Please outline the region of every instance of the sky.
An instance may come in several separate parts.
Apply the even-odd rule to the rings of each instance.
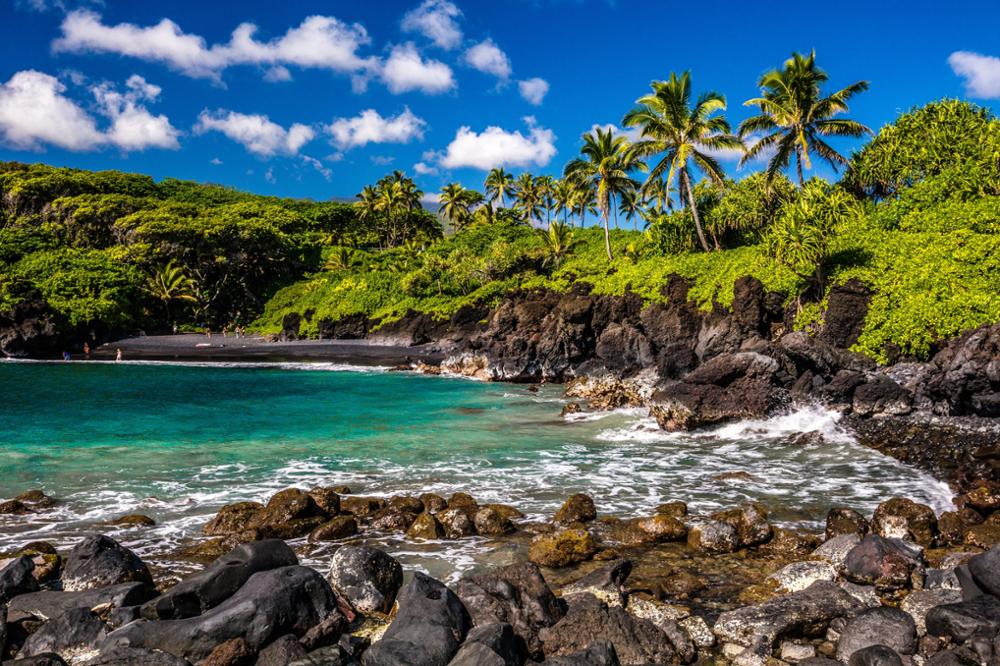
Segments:
[[[1000,111],[1000,2],[971,0],[950,5],[927,1],[758,2],[750,12],[746,2],[680,3],[670,0],[439,0],[190,2],[151,3],[114,0],[0,0],[0,159],[100,170],[112,169],[223,184],[262,194],[319,199],[351,198],[363,187],[396,168],[410,174],[429,195],[454,180],[479,190],[490,167],[556,175],[579,151],[581,135],[597,125],[616,124],[653,81],[690,69],[695,91],[716,90],[728,98],[727,118],[735,125],[752,113],[741,103],[757,94],[756,80],[797,51],[816,50],[818,63],[830,74],[830,91],[862,79],[872,88],[852,101],[850,116],[876,130],[913,106],[944,97],[961,97]],[[728,173],[738,178],[761,165],[737,166],[737,155],[722,155]],[[858,144],[845,139],[833,143],[847,154]]]

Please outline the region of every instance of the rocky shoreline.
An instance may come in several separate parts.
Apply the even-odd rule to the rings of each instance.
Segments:
[[[0,650],[5,664],[169,665],[310,664],[414,665],[639,664],[731,663],[740,665],[789,664],[989,664],[1000,655],[1000,484],[982,481],[955,499],[956,510],[936,515],[931,508],[899,497],[884,501],[870,517],[843,506],[830,510],[822,533],[791,531],[771,526],[766,508],[752,503],[705,515],[691,515],[683,501],[666,502],[649,515],[623,519],[601,514],[600,499],[572,494],[548,521],[530,522],[512,505],[480,504],[469,494],[379,497],[357,496],[345,487],[282,490],[263,503],[243,502],[224,507],[203,528],[204,536],[185,555],[208,563],[202,570],[180,579],[172,572],[151,570],[137,555],[108,536],[91,535],[63,554],[45,542],[30,543],[0,562]],[[445,584],[418,571],[406,571],[389,553],[365,544],[362,536],[402,533],[407,540],[438,542],[478,537],[497,547],[517,541],[528,551],[507,564]],[[322,571],[303,565],[287,542],[306,537],[307,545],[329,543],[335,546]],[[0,505],[5,514],[44,512],[55,501],[35,490]],[[150,519],[135,515],[120,519],[142,528]]]

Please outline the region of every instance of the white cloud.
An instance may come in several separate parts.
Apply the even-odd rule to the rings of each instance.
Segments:
[[[486,171],[492,168],[501,166],[516,167],[525,167],[530,165],[545,166],[556,153],[554,133],[550,130],[537,126],[534,118],[528,116],[525,120],[529,129],[527,136],[518,131],[509,132],[499,127],[493,126],[488,127],[481,133],[474,132],[467,126],[461,127],[441,158],[440,165],[446,168],[470,167]]]
[[[424,60],[413,43],[408,43],[393,47],[389,57],[382,67],[381,76],[392,93],[397,94],[414,90],[419,90],[431,94],[442,93],[454,87],[455,83],[451,69],[443,63],[433,60]]]
[[[220,109],[214,112],[202,111],[194,128],[195,132],[200,134],[210,131],[219,131],[229,138],[244,146],[248,151],[258,156],[267,158],[279,154],[296,155],[300,148],[315,137],[315,131],[309,126],[297,123],[286,129],[270,120],[266,115],[252,114],[245,114]]]
[[[593,133],[595,130],[600,129],[605,131],[610,130],[614,134],[624,136],[629,142],[635,142],[641,139],[640,134],[641,130],[638,128],[621,128],[612,123],[608,123],[602,124],[596,123],[591,126],[587,133]]]
[[[468,49],[464,55],[464,61],[472,67],[482,72],[491,74],[503,80],[507,80],[510,76],[512,71],[510,60],[502,50],[489,38]]]
[[[960,51],[950,54],[948,62],[955,74],[963,78],[965,82],[966,93],[972,97],[987,99],[1000,99],[1000,58],[966,51]]]
[[[266,42],[254,39],[257,28],[253,23],[241,23],[233,32],[228,43],[208,46],[202,36],[184,32],[175,22],[165,18],[155,25],[144,27],[129,23],[106,25],[99,14],[88,10],[76,10],[67,14],[61,26],[62,36],[52,44],[56,52],[93,53],[112,53],[162,63],[191,77],[218,78],[221,72],[229,66],[247,64],[279,66],[292,65],[307,68],[320,68],[342,73],[355,74],[373,70],[377,59],[361,57],[357,52],[371,41],[364,27],[358,24],[347,24],[333,17],[309,16],[297,27],[289,29],[282,37]]]
[[[267,171],[265,172],[264,177],[267,182],[271,184],[276,184],[276,179],[273,171],[273,167],[269,167]]]
[[[395,161],[395,157],[391,156],[381,156],[377,155],[370,158],[372,163],[379,166],[386,166],[391,164]]]
[[[429,192],[422,195],[420,199],[421,203],[435,208],[439,205],[440,201],[440,193],[431,193]]]
[[[537,106],[541,105],[542,101],[549,91],[549,85],[547,81],[539,77],[535,77],[526,80],[522,80],[518,82],[519,93],[528,103]]]
[[[150,84],[142,76],[134,75],[126,81],[126,92],[119,92],[106,82],[92,88],[92,92],[99,106],[112,121],[111,127],[106,132],[107,139],[116,146],[124,150],[140,150],[151,147],[170,149],[179,148],[178,138],[181,133],[172,126],[166,115],[152,115],[140,102],[145,101],[155,101],[161,91],[160,87]]]
[[[0,84],[0,139],[5,144],[18,149],[38,150],[45,144],[76,151],[90,150],[105,144],[105,137],[98,129],[94,119],[73,101],[63,95],[66,90],[65,86],[54,77],[34,70],[16,72],[7,83]]]
[[[438,46],[444,49],[452,49],[457,47],[461,42],[463,34],[456,21],[462,14],[455,4],[446,0],[425,0],[420,6],[406,13],[403,18],[401,26],[404,31],[420,33],[432,41]]]
[[[383,117],[374,109],[363,110],[358,116],[350,118],[338,118],[324,128],[331,136],[333,144],[342,150],[363,146],[372,143],[408,143],[412,140],[422,140],[426,122],[404,107],[404,111],[393,117]]]
[[[210,160],[210,164],[217,166],[219,166],[223,164],[222,160],[216,157]]]
[[[292,80],[292,76],[288,68],[280,65],[276,65],[269,68],[264,75],[264,80],[270,82],[286,82]]]
[[[419,162],[413,165],[414,172],[418,175],[433,175],[438,173],[438,169],[434,167],[423,162]]]
[[[124,150],[140,150],[151,147],[174,149],[179,147],[178,132],[164,115],[153,116],[141,103],[145,101],[155,101],[161,90],[137,75],[127,81],[124,93],[107,82],[91,88],[100,113],[110,119],[111,124],[106,131],[99,130],[96,119],[66,95],[66,86],[53,76],[32,69],[15,73],[8,82],[0,85],[0,142],[18,149],[37,150],[49,145],[75,151],[92,150],[111,145]]]
[[[332,177],[332,170],[326,167],[319,159],[306,155],[302,155],[301,158],[305,163],[310,165],[328,181],[330,181]]]

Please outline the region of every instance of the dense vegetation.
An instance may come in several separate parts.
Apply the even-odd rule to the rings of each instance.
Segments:
[[[714,91],[695,95],[689,74],[658,82],[622,120],[641,135],[635,143],[603,129],[586,136],[580,157],[569,162],[562,179],[493,169],[479,192],[451,183],[441,192],[439,212],[451,231],[445,236],[436,217],[422,210],[416,185],[398,171],[363,191],[354,205],[273,199],[179,181],[14,164],[0,165],[0,310],[38,294],[72,324],[99,332],[190,325],[248,324],[262,332],[278,332],[287,313],[309,313],[301,332],[316,335],[321,321],[359,314],[387,323],[415,310],[446,318],[468,303],[492,304],[515,288],[563,290],[580,281],[607,295],[630,291],[655,301],[672,273],[692,279],[691,297],[704,307],[731,304],[734,279],[750,274],[784,296],[798,326],[808,328],[820,322],[829,288],[855,277],[871,287],[874,296],[858,349],[884,362],[903,354],[926,358],[938,341],[1000,317],[1000,122],[982,107],[947,99],[910,111],[882,129],[855,155],[844,157],[826,142],[830,136],[861,136],[870,130],[845,117],[848,99],[868,87],[864,81],[824,95],[827,78],[811,56],[796,56],[760,80],[761,96],[747,102],[760,112],[733,132],[724,117],[726,99]],[[767,169],[735,180],[725,173],[715,154],[734,149],[744,150],[745,160],[767,157]],[[845,169],[838,183],[806,177],[816,159]]]

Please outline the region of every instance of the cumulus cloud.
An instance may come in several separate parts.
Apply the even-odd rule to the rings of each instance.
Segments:
[[[536,106],[540,106],[549,89],[549,85],[547,81],[541,78],[536,77],[525,80],[518,81],[519,94],[529,103]]]
[[[407,32],[415,32],[421,34],[443,49],[454,49],[460,44],[463,36],[456,20],[463,14],[456,5],[446,0],[425,0],[421,5],[405,14],[401,24],[402,29]]]
[[[358,116],[350,118],[337,118],[324,129],[330,134],[332,143],[342,150],[363,146],[372,143],[380,144],[389,143],[408,143],[413,140],[422,140],[426,121],[412,113],[408,107],[404,107],[404,111],[395,116],[383,117],[374,109],[363,110]]]
[[[486,171],[492,168],[502,166],[513,167],[546,166],[557,152],[554,143],[556,137],[552,131],[538,126],[533,117],[528,117],[524,119],[529,128],[526,135],[518,131],[510,132],[496,126],[489,126],[479,134],[467,126],[460,127],[455,137],[447,147],[440,163],[446,169],[468,167]]]
[[[292,80],[292,76],[288,68],[280,65],[270,67],[264,74],[264,80],[270,82],[286,82]]]
[[[451,68],[439,61],[423,59],[413,43],[410,42],[393,47],[387,60],[382,67],[381,76],[390,91],[395,94],[418,90],[431,94],[443,93],[456,86]]]
[[[155,101],[161,91],[160,87],[150,84],[142,76],[134,75],[127,80],[124,93],[119,91],[109,84],[105,83],[94,87],[91,91],[103,113],[111,119],[112,123],[106,134],[107,140],[124,150],[140,150],[151,147],[174,149],[179,147],[178,139],[180,132],[172,126],[166,115],[153,115],[140,103],[144,101]]]
[[[473,68],[485,73],[491,74],[503,80],[507,80],[511,76],[512,69],[510,61],[506,54],[489,38],[468,49],[464,55],[464,61]]]
[[[959,51],[951,54],[948,58],[948,62],[955,74],[964,79],[966,92],[971,97],[987,99],[1000,99],[1000,58],[967,51]]]
[[[25,70],[14,74],[9,81],[0,85],[0,143],[19,149],[38,150],[47,145],[74,151],[92,150],[112,145],[126,151],[155,147],[173,149],[179,147],[178,139],[179,133],[170,123],[166,116],[151,114],[142,103],[156,100],[161,90],[138,76],[130,77],[123,93],[107,82],[92,88],[99,112],[112,122],[105,132],[98,128],[97,120],[66,95],[66,86],[53,76],[34,70]]]
[[[437,174],[438,172],[437,168],[424,162],[419,162],[413,165],[414,172],[418,175],[430,175]]]
[[[200,134],[211,131],[217,131],[243,146],[252,154],[265,158],[277,155],[296,155],[303,146],[315,137],[315,131],[309,126],[298,123],[292,125],[287,129],[273,122],[265,115],[240,113],[220,109],[214,112],[202,111],[194,128],[195,132]]]
[[[371,41],[364,27],[358,24],[347,24],[333,17],[323,16],[309,16],[297,27],[289,29],[283,36],[266,42],[255,39],[257,28],[253,23],[242,23],[233,31],[229,42],[208,46],[204,37],[184,32],[175,22],[165,18],[155,25],[144,27],[129,23],[105,24],[97,12],[81,9],[68,13],[61,24],[62,36],[52,44],[56,52],[90,53],[111,53],[161,63],[192,77],[217,78],[224,69],[233,65],[250,64],[276,67],[291,65],[306,68],[320,68],[342,73],[353,74],[374,70],[377,59],[361,57],[357,52]]]

